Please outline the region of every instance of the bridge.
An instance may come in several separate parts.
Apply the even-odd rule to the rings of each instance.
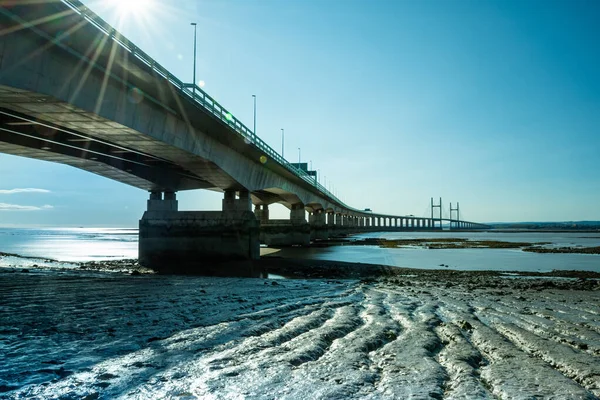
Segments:
[[[157,269],[167,265],[185,265],[200,272],[212,261],[251,260],[259,257],[259,242],[269,245],[308,245],[312,240],[325,239],[333,235],[369,231],[394,230],[438,230],[449,224],[455,229],[482,229],[488,226],[473,222],[433,217],[421,217],[378,214],[354,208],[344,203],[317,181],[315,173],[304,164],[288,162],[198,86],[181,81],[77,0],[50,0],[43,2],[13,2],[0,7],[0,152],[70,165],[148,191],[147,210],[141,218],[139,228],[139,259],[141,264]],[[178,211],[176,192],[193,188],[223,192],[222,211]],[[290,219],[276,220],[269,218],[269,205],[279,203],[290,209]]]

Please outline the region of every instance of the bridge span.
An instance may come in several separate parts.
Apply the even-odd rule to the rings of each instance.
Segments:
[[[316,175],[301,165],[288,162],[199,87],[181,81],[77,0],[50,0],[43,2],[13,2],[0,8],[0,152],[70,165],[148,191],[147,209],[140,221],[139,262],[156,270],[166,265],[178,265],[202,271],[215,261],[258,259],[260,241],[269,245],[308,245],[311,240],[325,239],[334,234],[386,230],[438,230],[447,222],[459,229],[483,229],[486,225],[465,221],[378,214],[354,208],[346,204],[317,182]],[[178,211],[176,192],[193,189],[203,189],[223,192],[222,211]],[[274,220],[269,218],[269,204],[279,203],[290,209],[290,219]]]

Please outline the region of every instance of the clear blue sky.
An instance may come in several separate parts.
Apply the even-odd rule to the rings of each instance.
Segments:
[[[193,28],[188,23],[198,21],[198,57],[197,80],[205,81],[205,90],[248,126],[252,126],[252,93],[258,98],[258,134],[275,149],[281,149],[280,127],[286,129],[286,158],[296,162],[300,146],[303,162],[309,160],[348,205],[386,213],[426,215],[431,197],[443,197],[445,207],[459,200],[464,217],[478,221],[600,220],[600,24],[600,1],[563,1],[239,0],[180,0],[176,2],[149,1],[134,13],[119,8],[116,1],[88,1],[84,2],[182,80],[192,81]],[[0,189],[39,188],[50,192],[0,193],[0,209],[0,224],[136,226],[145,208],[146,192],[68,167],[0,154]],[[219,209],[221,196],[215,193],[196,191],[179,194],[181,209]],[[40,207],[36,210],[14,210],[15,206]]]

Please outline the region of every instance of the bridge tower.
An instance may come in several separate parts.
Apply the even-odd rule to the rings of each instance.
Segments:
[[[438,205],[434,205],[433,198],[432,196],[431,201],[431,217],[432,229],[436,228],[435,227],[434,210],[434,208],[439,208],[439,228],[441,231],[442,227],[442,200],[441,196],[439,199],[439,203]]]
[[[458,229],[462,228],[461,227],[460,223],[459,210],[459,205],[458,201],[457,204],[456,208],[452,208],[452,204],[450,201],[450,228],[452,229],[453,226]],[[452,215],[453,211],[456,211],[456,220],[452,220]]]

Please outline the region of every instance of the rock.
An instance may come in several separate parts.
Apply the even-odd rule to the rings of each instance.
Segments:
[[[105,373],[98,375],[97,379],[98,378],[100,380],[108,380],[112,379],[117,378],[117,375],[116,375],[109,373]]]
[[[465,330],[469,331],[473,329],[472,325],[467,321],[461,320],[462,321],[457,321],[458,326],[463,330]]]

